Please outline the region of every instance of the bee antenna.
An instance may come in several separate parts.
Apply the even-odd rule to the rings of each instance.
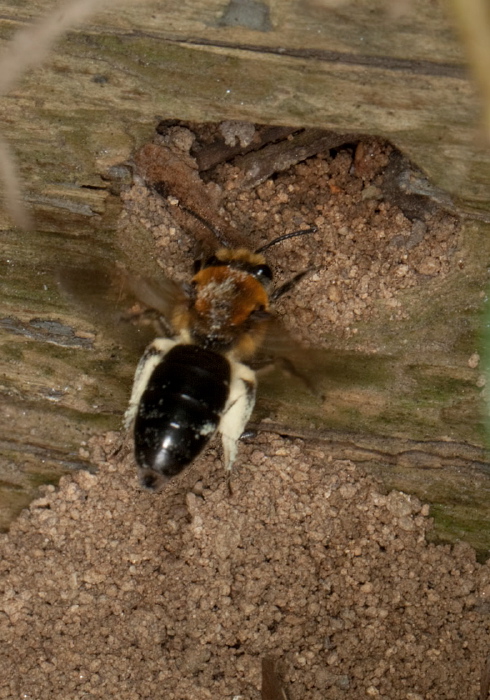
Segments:
[[[191,215],[207,228],[209,229],[219,243],[225,247],[229,247],[229,245],[221,231],[214,226],[207,220],[198,213],[192,209],[184,206],[180,204],[180,208]]]
[[[254,253],[261,253],[276,244],[285,240],[295,237],[299,236],[306,235],[317,232],[318,228],[314,226],[307,229],[300,230],[286,234],[285,234],[274,239],[270,242],[259,248]]]

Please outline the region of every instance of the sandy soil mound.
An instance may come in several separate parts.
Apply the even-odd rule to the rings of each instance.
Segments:
[[[324,453],[307,448],[301,441],[293,442],[263,434],[241,448],[230,495],[220,462],[212,448],[162,494],[140,492],[130,457],[106,460],[115,436],[94,447],[99,474],[83,472],[62,479],[59,491],[51,487],[13,524],[11,532],[1,539],[0,666],[1,698],[140,699],[236,698],[254,700],[261,698],[261,661],[265,655],[279,660],[288,699],[299,700],[386,698],[393,700],[477,699],[480,676],[490,641],[490,567],[478,564],[469,546],[428,546],[424,535],[430,524],[427,506],[399,491],[383,496],[376,482],[348,462],[331,462]]]

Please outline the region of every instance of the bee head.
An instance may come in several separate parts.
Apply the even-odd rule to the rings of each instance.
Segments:
[[[221,248],[214,254],[204,260],[200,259],[194,262],[194,273],[196,274],[201,270],[210,267],[227,266],[244,271],[251,275],[263,285],[267,287],[273,278],[272,271],[262,254],[266,250],[280,242],[291,238],[315,233],[318,227],[314,226],[309,228],[282,235],[274,239],[263,246],[252,252],[244,248],[235,249]]]
[[[254,253],[244,248],[234,249],[221,248],[214,254],[203,260],[196,260],[194,264],[194,272],[196,273],[204,269],[212,267],[222,267],[226,266],[234,269],[241,270],[249,274],[266,287],[270,284],[273,278],[272,270],[265,260],[264,256],[259,253]]]

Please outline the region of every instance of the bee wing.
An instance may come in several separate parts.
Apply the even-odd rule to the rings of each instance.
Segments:
[[[87,318],[94,321],[96,325],[104,327],[114,339],[128,347],[141,351],[157,334],[155,327],[141,322],[143,315],[142,311],[152,310],[165,319],[169,319],[176,304],[183,302],[186,298],[183,288],[171,280],[164,277],[160,280],[147,279],[133,274],[122,268],[95,263],[89,267],[62,267],[57,270],[57,281],[62,291],[77,307],[81,308]],[[134,313],[134,305],[138,304],[138,313]]]
[[[158,280],[138,276],[134,276],[124,272],[123,282],[127,288],[133,295],[136,300],[148,308],[156,311],[166,319],[169,320],[176,305],[184,303],[188,298],[181,286],[169,278],[163,277]]]
[[[258,367],[273,363],[280,367],[285,372],[301,379],[313,393],[318,393],[318,387],[314,380],[314,371],[318,363],[315,351],[304,347],[294,340],[286,329],[278,319],[271,317],[267,323],[267,329],[256,358]]]

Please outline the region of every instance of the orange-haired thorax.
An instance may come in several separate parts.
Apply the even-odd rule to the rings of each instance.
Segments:
[[[254,338],[257,334],[262,335],[260,331],[263,321],[258,312],[267,312],[269,305],[268,295],[262,283],[247,271],[233,267],[233,261],[222,265],[206,267],[198,272],[192,280],[195,296],[191,310],[190,329],[194,342],[219,351],[234,351],[237,356],[249,355],[253,352],[258,340]]]

